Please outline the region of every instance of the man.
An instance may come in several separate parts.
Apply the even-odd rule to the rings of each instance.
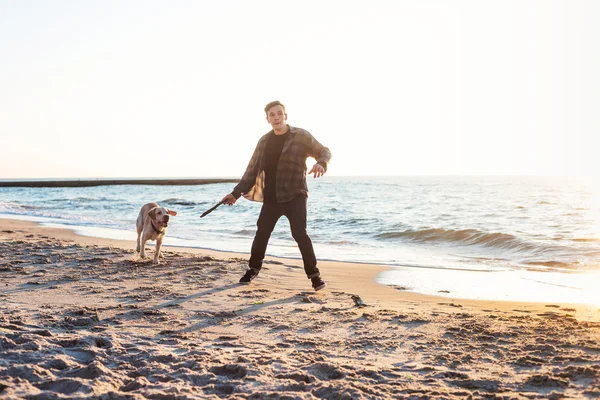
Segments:
[[[239,282],[248,285],[260,272],[270,236],[280,216],[286,216],[289,221],[292,235],[297,243],[301,253],[307,277],[312,280],[312,286],[316,292],[326,286],[321,278],[312,244],[306,230],[308,189],[306,179],[306,159],[312,156],[317,162],[308,173],[319,179],[326,171],[331,155],[329,149],[320,144],[309,132],[300,128],[292,127],[286,124],[287,116],[285,107],[280,101],[274,101],[265,106],[266,118],[273,129],[261,137],[243,176],[231,193],[226,195],[222,200],[223,204],[233,205],[241,195],[252,201],[262,201],[263,205],[257,223],[257,230],[252,246],[248,269]]]

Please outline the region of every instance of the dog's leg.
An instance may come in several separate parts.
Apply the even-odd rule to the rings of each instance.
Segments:
[[[146,258],[145,248],[147,240],[148,240],[147,236],[144,234],[143,233],[140,245],[140,257],[142,258]]]
[[[142,212],[140,212],[136,221],[137,238],[136,247],[136,252],[139,253],[141,252],[141,237],[143,230],[143,216]]]
[[[139,253],[140,253],[141,249],[141,233],[139,230],[137,236],[136,248],[136,252]]]
[[[162,243],[162,238],[160,237],[158,237],[156,241],[155,251],[154,258],[154,264],[158,264],[160,263],[159,258],[161,251],[160,251]]]
[[[142,240],[141,242],[140,253],[140,257],[142,258],[146,258],[145,248],[146,244],[146,240]]]

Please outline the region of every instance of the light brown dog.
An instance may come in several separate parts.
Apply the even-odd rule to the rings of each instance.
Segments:
[[[138,237],[136,250],[142,258],[146,258],[145,249],[145,245],[148,240],[156,241],[153,264],[159,264],[159,256],[162,256],[160,250],[162,242],[167,230],[170,216],[176,216],[177,212],[160,206],[156,203],[148,203],[142,207],[138,216],[136,223]]]

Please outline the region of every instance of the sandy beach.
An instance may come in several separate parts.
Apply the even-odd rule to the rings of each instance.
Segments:
[[[198,398],[267,399],[388,399],[542,398],[600,398],[600,305],[489,302],[461,300],[413,294],[400,287],[381,286],[374,281],[382,266],[329,262],[319,264],[328,287],[320,292],[313,292],[298,260],[268,258],[264,270],[250,286],[236,283],[246,268],[247,255],[168,247],[167,237],[164,260],[159,266],[135,257],[135,243],[78,236],[67,230],[48,228],[29,222],[0,218],[0,399],[187,399]],[[364,305],[358,306],[351,296],[360,296]]]

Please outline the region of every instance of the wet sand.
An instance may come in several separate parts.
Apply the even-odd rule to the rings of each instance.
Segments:
[[[67,230],[45,228],[30,222],[0,219],[0,398],[13,399],[95,398],[110,399],[180,399],[197,398],[266,399],[529,398],[600,398],[600,311],[596,305],[490,302],[460,300],[414,294],[397,287],[378,285],[374,279],[385,267],[331,262],[319,263],[328,288],[314,293],[298,260],[268,258],[263,270],[251,286],[236,283],[246,268],[247,255],[167,247],[160,266],[138,258],[134,252],[135,243],[78,236]],[[352,296],[359,296],[364,305],[358,306]]]

